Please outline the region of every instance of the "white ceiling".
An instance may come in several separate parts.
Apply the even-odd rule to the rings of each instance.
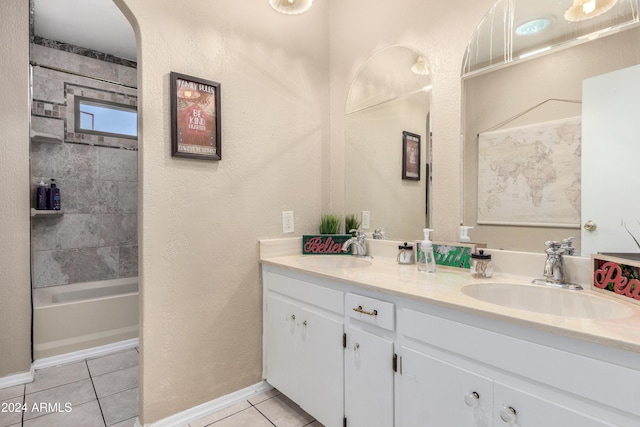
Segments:
[[[135,35],[130,24],[112,0],[34,0],[34,31],[37,36],[62,42],[94,50],[130,60],[136,60],[136,46]]]

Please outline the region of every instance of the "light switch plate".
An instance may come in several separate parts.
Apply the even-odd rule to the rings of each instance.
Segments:
[[[283,211],[282,214],[282,222],[283,232],[286,233],[293,233],[294,231],[294,218],[293,211]]]
[[[364,229],[369,229],[370,227],[370,211],[362,211],[361,224],[361,228]]]

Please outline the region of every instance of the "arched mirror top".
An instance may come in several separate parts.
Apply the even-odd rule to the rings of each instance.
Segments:
[[[431,90],[431,77],[428,64],[424,55],[410,48],[403,46],[391,46],[378,51],[363,64],[353,81],[348,94],[345,112],[349,114],[387,102],[405,97],[420,92],[425,92]]]
[[[616,32],[638,23],[638,0],[499,0],[486,14],[472,35],[465,53],[462,69],[462,76],[466,77],[488,71],[513,63],[576,45],[609,34]]]

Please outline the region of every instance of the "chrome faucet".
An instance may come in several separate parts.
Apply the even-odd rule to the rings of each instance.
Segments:
[[[373,233],[372,234],[372,238],[377,240],[381,240],[385,238],[384,233],[385,226],[381,228],[375,229]]]
[[[546,278],[542,279],[534,279],[531,283],[552,286],[575,290],[583,289],[581,285],[566,282],[565,277],[565,271],[563,254],[566,252],[562,247],[563,243],[556,241],[548,241],[544,243],[547,247],[546,251],[547,257],[545,261],[543,276]]]
[[[352,255],[362,257],[366,256],[366,245],[365,241],[366,235],[363,231],[353,229],[348,232],[352,234],[356,232],[355,237],[351,238],[344,243],[342,247],[342,251],[345,252],[349,250],[349,248],[353,246],[354,248]]]
[[[561,247],[564,251],[564,255],[569,256],[577,255],[576,254],[576,249],[573,245],[573,241],[575,240],[575,237],[569,237],[567,238],[562,240],[561,243]]]

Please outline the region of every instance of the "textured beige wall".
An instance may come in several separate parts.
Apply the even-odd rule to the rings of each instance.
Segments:
[[[141,134],[139,162],[141,214],[139,224],[141,296],[141,347],[140,418],[146,424],[262,381],[262,293],[258,259],[258,239],[282,236],[281,214],[282,210],[294,210],[296,235],[316,231],[322,209],[321,195],[329,193],[322,178],[328,159],[328,3],[318,1],[308,13],[295,17],[278,14],[265,1],[117,0],[138,31],[139,95]],[[169,72],[173,71],[221,82],[222,159],[219,163],[170,157]]]
[[[3,200],[0,204],[0,286],[0,377],[29,371],[31,360],[31,330],[29,220],[29,69],[29,2],[22,0],[2,0],[0,4],[0,32],[2,65],[0,71],[3,83],[0,87],[0,114],[2,125],[0,148],[0,182],[2,186]]]
[[[383,48],[393,45],[403,45],[424,53],[431,69],[433,85],[431,114],[433,138],[433,193],[432,197],[434,240],[457,240],[459,234],[460,208],[460,139],[461,129],[460,118],[461,86],[460,71],[466,45],[474,29],[495,1],[491,0],[470,1],[466,0],[439,1],[435,0],[401,0],[397,1],[367,0],[352,0],[331,2],[331,162],[331,206],[336,211],[342,211],[344,203],[344,109],[350,85],[362,64],[373,54]]]

